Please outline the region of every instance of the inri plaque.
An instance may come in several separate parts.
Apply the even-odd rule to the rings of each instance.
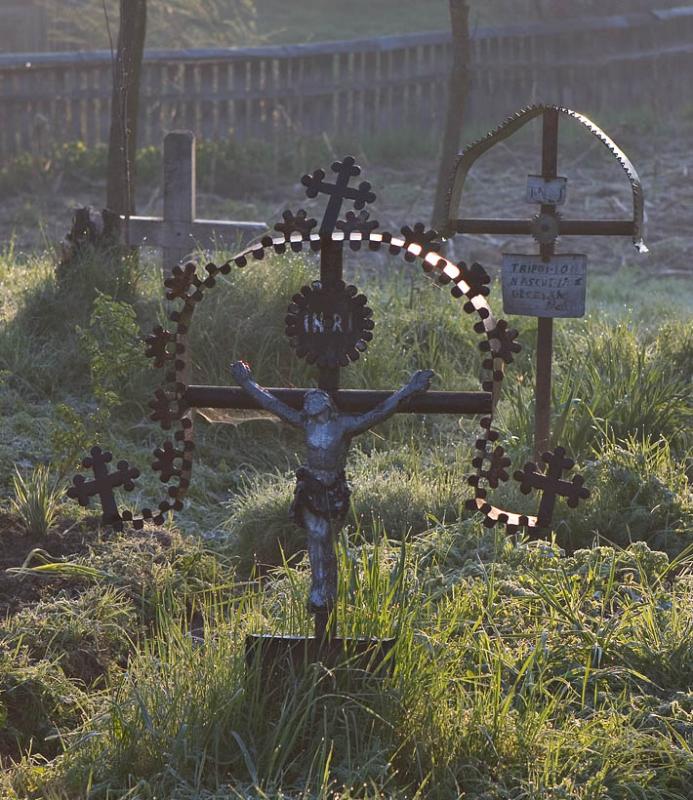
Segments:
[[[566,177],[547,178],[540,175],[528,175],[525,200],[529,203],[534,203],[552,205],[556,206],[565,204],[567,186],[567,181]]]
[[[580,254],[555,254],[545,261],[541,255],[504,254],[502,268],[502,291],[504,312],[508,314],[517,314],[527,316],[561,318],[582,317],[585,312],[586,278],[587,256]]]

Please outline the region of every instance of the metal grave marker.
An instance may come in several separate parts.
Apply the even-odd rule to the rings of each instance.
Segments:
[[[568,108],[549,105],[536,105],[521,110],[484,137],[466,148],[458,157],[451,176],[443,218],[436,222],[444,235],[467,234],[528,235],[533,237],[539,248],[538,255],[504,254],[502,271],[505,312],[537,316],[537,341],[535,407],[535,456],[537,461],[550,445],[551,389],[553,318],[583,316],[586,268],[586,256],[556,253],[557,240],[562,236],[631,236],[638,253],[648,252],[643,240],[644,201],[640,180],[632,163],[610,138],[588,118]],[[529,219],[479,219],[459,217],[462,196],[467,176],[475,161],[498,143],[512,136],[537,116],[542,118],[541,174],[528,176],[525,200],[539,205],[539,213]],[[567,180],[558,176],[558,128],[561,115],[579,124],[602,143],[619,163],[631,184],[633,219],[566,219],[555,209],[566,200]],[[554,294],[550,282],[567,265],[572,265],[568,272],[575,278]],[[540,263],[546,264],[544,273],[539,275]]]
[[[587,257],[580,254],[560,254],[549,257],[547,261],[540,255],[509,254],[503,254],[502,271],[502,288],[503,306],[505,314],[518,314],[528,316],[560,318],[582,317],[585,312]]]
[[[472,473],[466,481],[475,490],[466,507],[484,515],[485,526],[504,525],[511,534],[525,528],[531,537],[544,536],[550,527],[554,499],[565,496],[572,504],[588,495],[581,484],[573,491],[559,475],[570,466],[557,449],[555,469],[541,474],[534,466],[514,475],[523,491],[542,490],[541,518],[493,507],[486,493],[510,479],[511,460],[499,442],[500,432],[494,429],[495,398],[499,395],[506,368],[520,349],[517,331],[494,315],[487,300],[490,278],[480,264],[453,263],[439,253],[438,235],[420,223],[402,226],[398,235],[380,231],[363,207],[376,199],[367,182],[349,186],[361,170],[350,156],[331,165],[337,179],[331,183],[322,169],[301,179],[309,197],[326,194],[329,198],[320,227],[304,210],[284,212],[274,235],[268,235],[221,265],[207,262],[201,275],[195,263],[175,267],[165,281],[167,301],[181,304],[169,313],[170,331],[159,324],[145,340],[146,354],[164,374],[150,404],[151,416],[170,437],[154,449],[151,466],[166,486],[166,497],[155,506],[119,513],[112,488],[131,488],[137,470],[120,461],[117,474],[96,476],[102,483],[78,476],[69,495],[83,504],[98,493],[104,507],[104,524],[142,529],[147,522],[163,525],[166,513],[180,511],[192,481],[195,410],[265,409],[303,432],[305,457],[297,472],[290,518],[305,530],[311,573],[308,607],[314,615],[314,636],[250,634],[246,643],[249,662],[259,656],[263,666],[279,660],[300,664],[317,659],[332,661],[349,652],[365,667],[382,662],[393,640],[348,639],[337,636],[335,612],[338,586],[335,538],[346,521],[351,491],[346,471],[351,440],[396,413],[480,415]],[[377,329],[365,295],[343,281],[344,244],[354,251],[383,249],[407,263],[418,262],[426,275],[442,286],[449,285],[452,298],[461,299],[461,310],[472,317],[481,357],[481,391],[430,391],[431,370],[418,370],[401,389],[341,390],[340,371],[362,357]],[[288,300],[284,329],[297,355],[317,367],[317,388],[263,388],[254,379],[249,365],[237,359],[230,369],[239,386],[209,386],[189,384],[190,334],[195,309],[229,271],[272,256],[280,269],[282,254],[309,250],[320,254],[320,278],[301,288]],[[345,199],[353,202],[355,210],[340,216]],[[96,450],[84,466],[95,465]]]

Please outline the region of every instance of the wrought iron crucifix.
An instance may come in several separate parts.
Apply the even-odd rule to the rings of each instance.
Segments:
[[[395,413],[489,414],[492,407],[492,392],[428,392],[429,373],[425,381],[420,375],[399,391],[340,390],[340,371],[364,352],[373,336],[374,322],[365,296],[343,282],[343,247],[354,232],[367,235],[377,226],[364,207],[376,199],[369,182],[363,181],[355,188],[349,183],[361,173],[352,156],[331,164],[337,180],[329,182],[323,169],[302,177],[308,198],[324,194],[329,198],[319,229],[320,278],[291,297],[286,319],[286,330],[297,355],[318,366],[318,390],[279,388],[262,389],[253,380],[250,370],[239,361],[232,370],[241,388],[187,386],[182,399],[188,408],[243,409],[263,408],[305,431],[308,455],[303,474],[299,471],[293,517],[310,532],[311,526],[318,530],[328,516],[334,515],[334,530],[340,528],[348,506],[348,488],[343,473],[350,438]],[[333,535],[322,554],[310,559],[314,570],[310,605],[316,619],[316,639],[324,636],[336,589]],[[315,223],[302,208],[295,215],[287,210],[275,228],[296,245],[310,238]],[[420,244],[419,250],[435,251],[439,246],[432,242],[432,234],[420,226],[403,229],[404,241]],[[360,214],[350,211],[341,219],[343,203],[349,200]],[[323,580],[326,563],[329,576],[327,583]],[[325,421],[318,420],[324,411]]]
[[[539,471],[536,464],[531,462],[526,463],[523,469],[515,472],[514,477],[520,484],[520,491],[524,494],[529,494],[534,488],[542,492],[537,518],[538,529],[546,529],[550,526],[557,497],[566,497],[569,508],[576,508],[580,500],[589,498],[590,494],[589,490],[584,487],[584,477],[576,474],[571,481],[564,480],[562,476],[564,471],[571,470],[575,465],[573,460],[566,457],[564,448],[558,446],[554,452],[546,452],[542,454],[542,460],[548,465],[545,474]]]
[[[446,235],[464,234],[531,235],[539,246],[539,256],[503,255],[503,292],[505,312],[536,316],[538,325],[536,367],[535,422],[535,458],[549,448],[550,434],[551,383],[553,324],[554,317],[574,317],[584,315],[586,257],[575,254],[556,255],[558,236],[630,236],[638,252],[648,252],[643,240],[644,201],[641,184],[635,168],[622,150],[592,121],[573,110],[557,106],[536,105],[523,109],[480,140],[469,146],[459,155],[449,183],[444,217],[435,223]],[[511,136],[533,119],[542,117],[541,174],[528,176],[526,201],[540,205],[539,213],[529,219],[483,219],[459,217],[461,201],[467,175],[477,159],[499,142]],[[558,176],[558,129],[561,116],[579,124],[600,141],[617,161],[628,178],[632,193],[633,219],[564,219],[557,209],[565,200],[567,179]],[[548,290],[541,294],[537,276]],[[511,292],[513,280],[520,288]]]

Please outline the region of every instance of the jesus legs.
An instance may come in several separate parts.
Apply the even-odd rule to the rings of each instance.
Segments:
[[[311,510],[303,509],[303,525],[307,534],[309,561],[310,559],[312,577],[309,595],[309,610],[313,613],[329,613],[334,606],[337,594],[337,566],[335,550],[335,522],[325,517],[316,515]]]

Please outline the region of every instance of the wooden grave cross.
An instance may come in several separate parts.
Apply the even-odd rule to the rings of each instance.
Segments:
[[[133,247],[147,246],[161,248],[163,252],[162,263],[164,274],[170,274],[171,270],[198,248],[209,250],[215,249],[222,245],[236,248],[240,235],[258,235],[266,230],[266,225],[260,222],[240,221],[227,221],[196,218],[196,164],[194,135],[187,131],[169,132],[164,139],[164,217],[134,216],[122,218],[125,230],[126,243]]]
[[[586,256],[578,254],[555,254],[558,236],[631,236],[639,253],[648,252],[642,238],[644,204],[641,183],[630,160],[601,129],[581,114],[563,107],[538,105],[523,109],[485,137],[471,145],[459,155],[451,177],[444,217],[436,222],[445,235],[464,234],[531,235],[539,245],[539,256],[504,254],[502,278],[504,313],[536,316],[538,323],[536,365],[535,412],[535,456],[537,460],[549,448],[550,432],[553,319],[559,317],[578,317],[584,315],[586,279]],[[485,219],[457,218],[466,177],[475,161],[497,143],[507,138],[537,116],[543,117],[541,174],[528,176],[526,201],[540,205],[540,213],[530,219]],[[567,179],[558,176],[558,127],[561,114],[580,124],[602,143],[619,163],[630,181],[633,198],[633,218],[626,220],[564,219],[556,208],[565,201]],[[552,288],[546,290],[538,289],[537,279]],[[513,281],[529,289],[513,290]]]

